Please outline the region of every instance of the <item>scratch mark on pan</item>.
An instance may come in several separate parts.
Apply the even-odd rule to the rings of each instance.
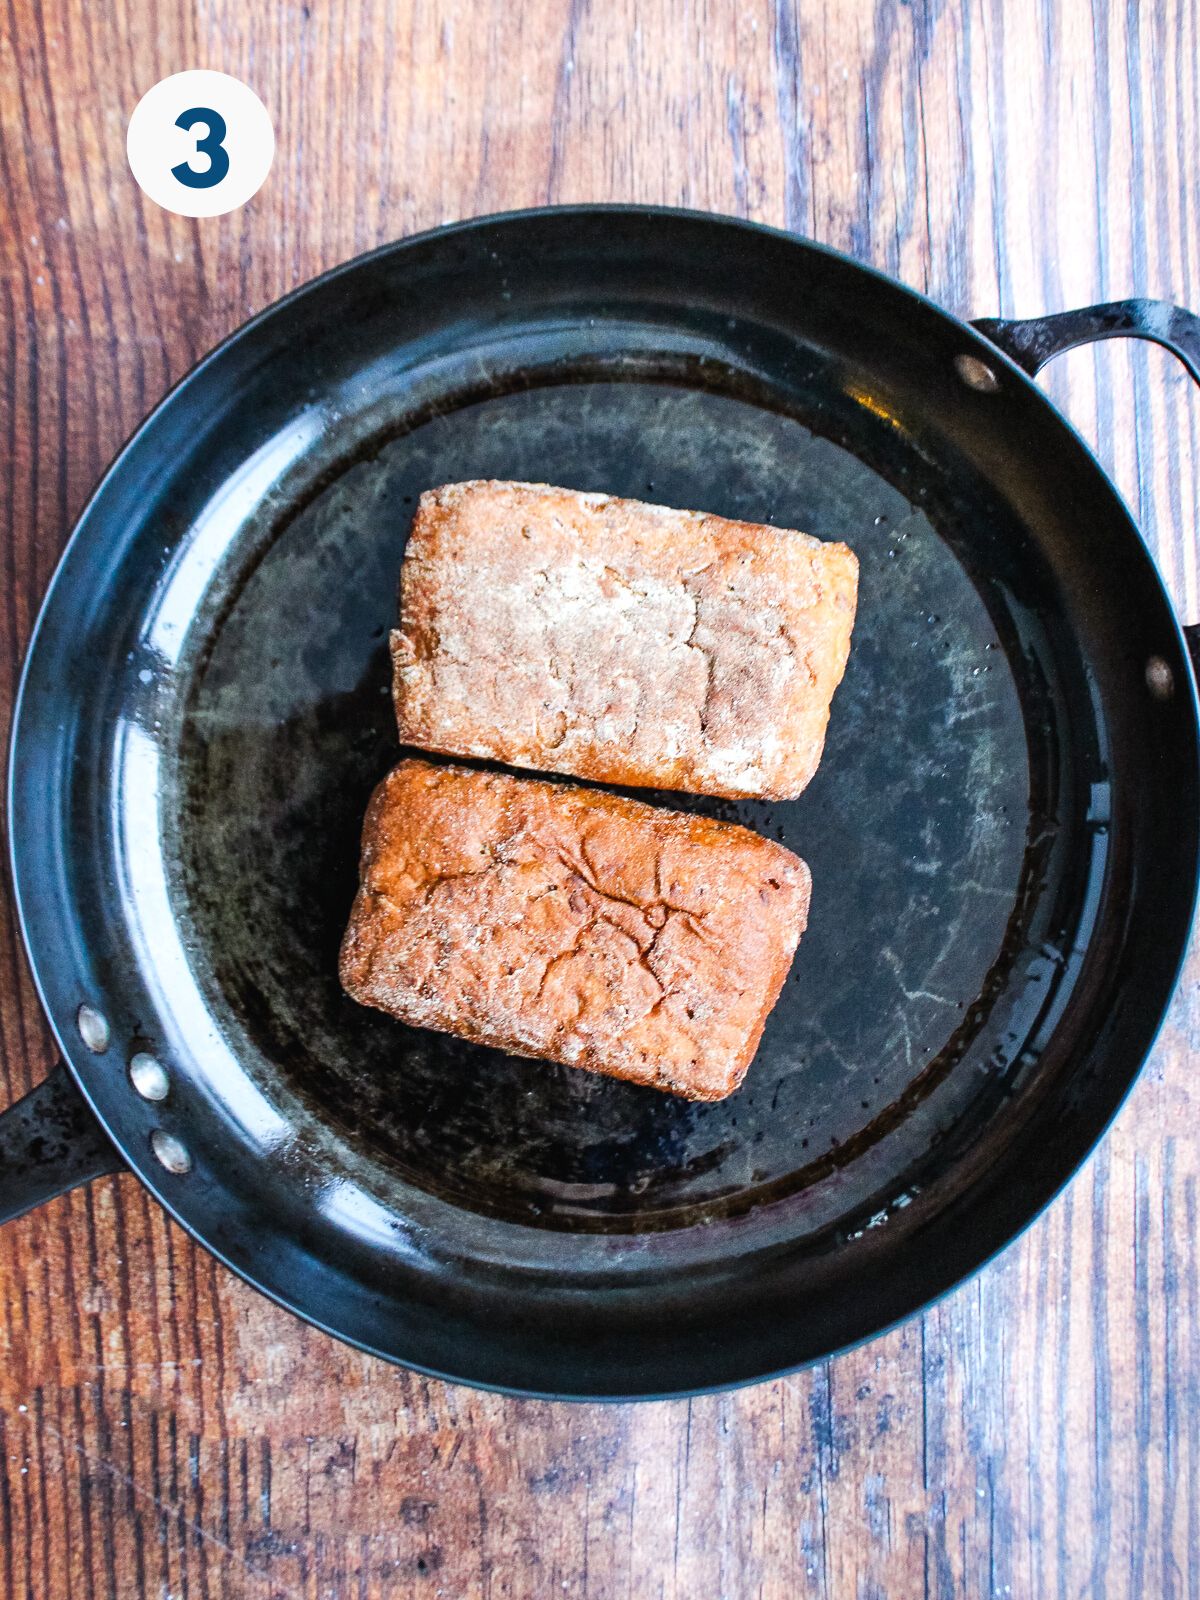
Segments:
[[[903,982],[900,960],[890,948],[885,948],[882,952],[883,958],[892,970],[902,994],[910,1002],[920,999],[927,999],[943,1006],[950,1006],[955,1003],[944,996],[925,989],[908,989]]]

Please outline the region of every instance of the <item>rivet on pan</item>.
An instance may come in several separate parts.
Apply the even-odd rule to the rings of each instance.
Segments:
[[[78,1008],[76,1021],[80,1037],[87,1048],[94,1053],[101,1054],[108,1049],[111,1035],[108,1020],[100,1011],[85,1002]]]
[[[174,1174],[187,1174],[192,1168],[192,1158],[186,1146],[174,1136],[160,1129],[155,1129],[151,1134],[151,1143],[154,1154],[162,1166],[168,1171]]]
[[[129,1065],[129,1075],[135,1089],[143,1098],[152,1101],[163,1101],[169,1093],[170,1081],[166,1070],[156,1058],[147,1052],[138,1052],[131,1059]]]
[[[1161,701],[1169,700],[1174,693],[1174,677],[1171,667],[1161,656],[1155,655],[1148,659],[1145,670],[1146,683],[1153,697]]]
[[[960,354],[954,358],[955,369],[960,377],[969,387],[984,393],[993,393],[999,390],[1000,384],[998,377],[991,367],[976,357],[966,354]]]

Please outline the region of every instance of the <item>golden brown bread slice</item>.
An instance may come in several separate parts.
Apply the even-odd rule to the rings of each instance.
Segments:
[[[405,760],[376,788],[364,825],[360,886],[341,949],[340,975],[348,994],[412,1024],[435,1028],[517,1053],[566,1063],[702,1100],[722,1099],[741,1083],[806,923],[810,890],[808,866],[785,848],[738,826],[652,807],[627,798],[535,780]]]
[[[444,486],[422,495],[403,562],[400,626],[392,635],[395,698],[401,741],[448,754],[473,756],[624,785],[645,785],[731,797],[789,798],[801,793],[819,764],[832,697],[845,669],[857,598],[857,559],[844,544],[822,542],[802,533],[540,485],[479,481]]]

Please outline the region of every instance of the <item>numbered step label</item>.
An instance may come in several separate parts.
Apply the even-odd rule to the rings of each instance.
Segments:
[[[268,175],[274,154],[274,132],[268,112],[258,96],[243,82],[225,73],[192,69],[162,79],[142,97],[129,121],[126,150],[133,175],[144,192],[160,207],[190,217],[216,217],[241,207],[258,191]]]

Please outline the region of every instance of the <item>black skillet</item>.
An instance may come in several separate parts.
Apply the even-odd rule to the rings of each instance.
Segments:
[[[910,291],[826,249],[742,223],[671,211],[585,207],[475,221],[383,249],[309,285],[251,322],[186,377],[125,448],[79,521],[36,627],[14,720],[8,823],[17,901],[32,968],[67,1066],[0,1120],[0,1217],[126,1162],[200,1242],[266,1293],[344,1339],[416,1368],[476,1384],[566,1396],[647,1396],[742,1383],[822,1357],[917,1310],[1009,1242],[1072,1174],[1115,1113],[1153,1042],[1180,968],[1196,893],[1199,813],[1197,696],[1184,639],[1144,543],[1096,461],[1026,376],[1059,349],[1120,332],[1159,340],[1200,373],[1200,322],[1147,301],[973,330]],[[492,474],[609,491],[846,538],[863,565],[859,620],[821,771],[802,799],[786,806],[656,797],[739,820],[803,852],[815,879],[812,922],[743,1090],[705,1107],[573,1071],[513,1059],[389,1021],[339,993],[334,956],[354,888],[358,827],[370,787],[397,757],[384,650],[412,503],[426,485]]]

